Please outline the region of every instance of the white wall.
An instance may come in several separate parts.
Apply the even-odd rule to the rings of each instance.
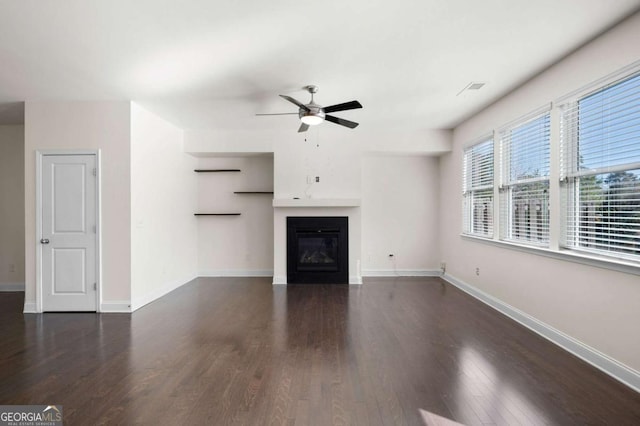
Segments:
[[[130,102],[87,102],[27,101],[25,105],[25,302],[25,311],[35,310],[36,270],[35,260],[36,240],[40,237],[35,235],[35,197],[36,193],[35,170],[35,150],[82,149],[101,150],[102,232],[102,294],[103,304],[128,304],[130,300],[131,261],[130,150]]]
[[[275,198],[359,198],[361,193],[361,154],[359,145],[355,143],[346,135],[338,135],[331,138],[325,137],[320,138],[317,134],[311,133],[306,140],[291,140],[287,139],[279,140],[275,145],[274,172]],[[320,178],[320,182],[307,183],[307,176]]]
[[[560,331],[631,368],[640,371],[640,340],[637,335],[640,322],[640,280],[639,276],[516,251],[461,238],[461,171],[463,146],[497,127],[640,59],[640,14],[637,14],[587,45],[455,129],[453,151],[441,157],[440,164],[441,197],[440,212],[442,257],[447,263],[448,272],[453,276]],[[475,267],[480,268],[480,276],[475,275]]]
[[[183,152],[183,131],[135,104],[132,104],[131,113],[131,308],[135,310],[197,277],[197,222],[193,214],[197,204],[197,180],[193,170],[198,162],[195,158]]]
[[[439,273],[439,243],[438,239],[439,199],[439,166],[437,157],[421,156],[367,156],[363,159],[362,176],[362,271],[364,276],[427,274]]]
[[[427,130],[416,132],[368,130],[365,124],[353,130],[326,123],[298,135],[295,127],[290,130],[277,132],[231,132],[187,131],[185,135],[185,151],[197,155],[206,155],[211,153],[232,155],[237,154],[274,153],[274,184],[275,198],[360,198],[362,194],[362,156],[374,153],[378,155],[437,155],[450,151],[452,131],[446,130]],[[320,182],[308,185],[307,176],[320,176]]]
[[[259,156],[214,158],[199,158],[198,169],[240,169],[242,172],[216,173],[198,173],[198,208],[192,211],[191,215],[197,211],[203,213],[239,212],[242,216],[198,216],[198,268],[200,276],[250,275],[271,276],[273,269],[273,209],[272,204],[273,194],[242,195],[232,193],[236,191],[273,191],[273,156],[269,155]]]
[[[447,130],[401,131],[367,129],[366,122],[353,131],[326,123],[301,134],[296,133],[296,126],[287,131],[235,132],[187,131],[185,137],[185,151],[204,156],[208,153],[228,154],[274,153],[274,169],[273,174],[275,198],[284,199],[301,198],[323,199],[346,198],[359,199],[363,197],[362,168],[362,158],[366,155],[437,155],[450,150],[452,132]],[[349,217],[350,258],[349,273],[351,282],[360,282],[362,238],[361,207],[353,208],[276,208],[273,217],[273,263],[274,283],[286,282],[286,215],[297,215],[321,216],[340,215]],[[411,269],[432,269],[434,252],[427,253],[424,260],[409,259],[408,246],[404,245],[400,250],[405,251],[401,264]],[[424,171],[415,166],[417,180],[426,175],[431,176],[437,171],[434,167]],[[319,176],[321,182],[308,184],[307,177],[315,178]],[[379,262],[375,268],[385,269]],[[232,218],[226,218],[227,222],[234,223]],[[423,160],[428,163],[436,160]],[[406,176],[406,182],[412,179]]]
[[[5,125],[0,127],[0,291],[11,291],[24,290],[25,272],[24,256],[25,252],[24,235],[25,230],[24,211],[24,126],[18,125]]]
[[[190,130],[185,132],[185,151],[196,154],[219,153],[241,153],[248,154],[260,152],[277,152],[281,150],[300,149],[306,145],[310,147],[330,147],[336,144],[343,149],[355,149],[360,152],[396,154],[437,155],[450,151],[452,131],[427,129],[419,131],[407,131],[400,129],[371,129],[367,122],[352,130],[326,123],[317,126],[304,133],[298,133],[294,123],[294,127],[288,130],[242,131],[208,131]]]

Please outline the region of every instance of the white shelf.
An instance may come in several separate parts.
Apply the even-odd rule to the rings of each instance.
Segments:
[[[277,208],[280,207],[293,208],[300,207],[298,208],[313,207],[358,207],[362,204],[360,199],[343,198],[331,199],[312,198],[298,199],[280,199],[273,199],[273,207]]]

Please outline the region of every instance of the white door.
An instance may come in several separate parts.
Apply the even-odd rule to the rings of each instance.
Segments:
[[[97,303],[97,278],[96,251],[97,200],[96,155],[43,155],[41,166],[41,197],[42,219],[40,240],[42,268],[41,282],[42,288],[42,311],[96,311]]]

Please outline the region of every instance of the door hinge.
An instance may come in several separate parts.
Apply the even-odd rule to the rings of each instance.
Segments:
[[[97,172],[96,168],[93,168],[92,171],[93,176],[97,176]]]
[[[97,291],[97,283],[94,283],[94,287],[93,285],[95,291],[96,289]]]

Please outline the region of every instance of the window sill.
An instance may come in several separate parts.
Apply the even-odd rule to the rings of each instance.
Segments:
[[[463,239],[487,244],[499,247],[506,248],[537,255],[586,265],[636,275],[640,275],[640,263],[629,261],[614,259],[566,249],[554,250],[546,248],[533,246],[527,246],[511,242],[474,236],[464,234],[460,234]]]

